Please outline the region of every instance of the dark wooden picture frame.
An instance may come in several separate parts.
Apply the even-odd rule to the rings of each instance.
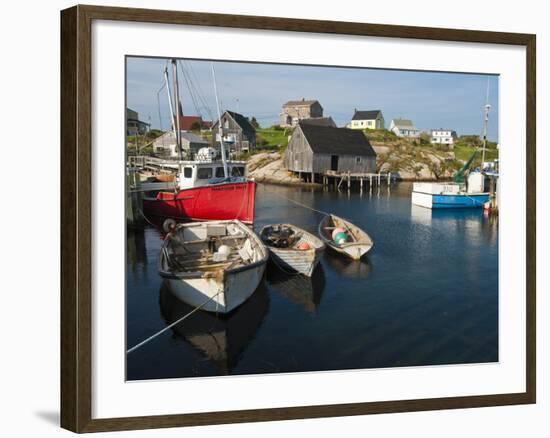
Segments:
[[[88,432],[151,428],[356,415],[536,403],[536,249],[535,245],[536,227],[536,116],[536,35],[524,34],[433,28],[249,16],[87,6],[76,6],[61,12],[61,317],[61,426],[75,432]],[[526,47],[526,144],[527,148],[526,275],[526,392],[517,393],[313,406],[120,418],[92,419],[92,295],[91,280],[92,217],[91,92],[91,29],[93,20],[106,20],[272,30],[431,40],[517,45]]]

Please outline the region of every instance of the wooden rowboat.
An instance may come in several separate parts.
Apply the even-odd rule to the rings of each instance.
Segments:
[[[159,259],[159,274],[166,279],[173,294],[182,301],[206,311],[226,314],[230,312],[245,302],[254,292],[262,279],[269,253],[257,235],[239,220],[230,220],[226,221],[199,222],[175,225],[164,240]]]
[[[272,257],[273,261],[283,269],[290,269],[304,275],[310,277],[318,263],[325,248],[323,241],[314,235],[294,225],[288,224],[271,224],[263,227],[260,233],[260,237],[262,241],[267,247]]]
[[[373,247],[373,241],[367,233],[352,223],[334,215],[326,215],[319,224],[318,231],[319,235],[323,241],[329,248],[354,260],[358,260]],[[337,228],[342,228],[345,232],[347,236],[347,241],[338,245],[333,239],[332,232]]]

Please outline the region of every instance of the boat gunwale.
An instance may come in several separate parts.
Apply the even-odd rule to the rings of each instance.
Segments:
[[[269,258],[269,251],[268,249],[254,231],[249,228],[241,221],[235,219],[233,220],[228,220],[201,222],[181,223],[176,225],[176,227],[181,228],[197,227],[205,224],[226,224],[233,223],[246,230],[247,238],[254,238],[255,242],[260,244],[258,249],[264,249],[264,256],[259,260],[252,263],[228,269],[223,269],[223,279],[229,274],[235,274],[263,265]],[[202,279],[215,278],[215,276],[205,276],[205,272],[200,270],[192,271],[167,271],[162,268],[162,260],[166,257],[163,250],[167,245],[167,240],[165,239],[161,248],[157,264],[158,266],[158,272],[160,276],[166,279]]]
[[[251,179],[246,179],[243,181],[224,181],[216,183],[211,183],[201,186],[192,187],[184,188],[178,188],[174,191],[158,190],[159,191],[153,190],[152,191],[156,192],[156,197],[154,198],[147,197],[147,201],[164,201],[171,200],[169,201],[178,200],[182,199],[176,197],[182,192],[206,188],[218,187],[226,185],[240,185],[257,184],[255,180]],[[161,194],[171,194],[175,197],[172,199],[159,199],[157,196]]]
[[[292,224],[284,223],[276,223],[274,224],[268,224],[262,227],[259,233],[259,237],[262,242],[269,251],[295,252],[303,254],[315,253],[323,251],[325,248],[325,242],[319,237],[312,233]],[[308,250],[301,250],[294,248],[281,248],[275,247],[264,242],[262,238],[264,230],[269,227],[273,227],[275,225],[285,225],[295,229],[309,235],[314,239],[320,243],[320,246],[316,246]]]
[[[370,246],[369,250],[375,245],[370,235],[360,228],[348,221],[342,218],[332,214],[325,216],[320,222],[318,226],[318,233],[321,239],[325,241],[326,245],[331,247],[335,249],[342,250],[345,248],[356,246]],[[368,241],[360,241],[348,242],[340,245],[336,245],[332,240],[324,236],[322,229],[323,225],[329,218],[335,218],[347,224],[350,224],[354,227],[358,229],[361,233],[365,235]]]

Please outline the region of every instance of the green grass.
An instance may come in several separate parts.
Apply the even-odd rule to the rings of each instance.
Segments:
[[[464,161],[468,160],[474,152],[476,148],[471,146],[456,144],[452,150],[454,152],[456,159]],[[498,158],[499,154],[498,155],[498,150],[494,149],[489,149],[485,151],[485,161],[492,161]],[[480,164],[482,153],[482,151],[479,151],[476,157],[475,162]]]
[[[394,141],[400,139],[393,132],[385,129],[364,129],[363,131],[367,138],[371,141],[377,142]]]
[[[266,149],[271,150],[275,147],[281,150],[284,150],[288,144],[288,136],[291,134],[291,130],[277,130],[269,128],[259,128],[256,130],[257,138],[257,149]]]

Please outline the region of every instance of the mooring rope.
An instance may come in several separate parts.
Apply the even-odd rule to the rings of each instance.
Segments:
[[[165,327],[156,333],[152,335],[136,345],[127,350],[126,354],[128,354],[136,350],[152,340],[171,328],[183,321],[202,308],[211,301],[219,295],[223,291],[220,289],[217,293],[204,302],[200,305],[179,319]]]
[[[298,201],[292,199],[280,194],[275,192],[276,191],[271,191],[274,195],[278,196],[300,206],[318,213],[328,216],[331,214],[321,210],[315,209],[305,204],[301,203]]]

